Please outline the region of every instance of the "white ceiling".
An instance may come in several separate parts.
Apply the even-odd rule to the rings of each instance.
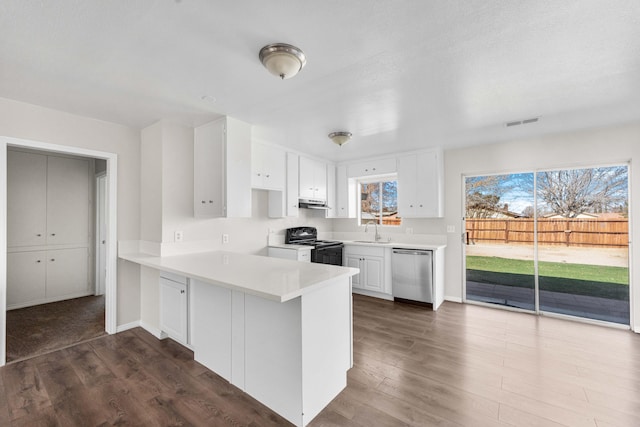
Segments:
[[[327,159],[344,160],[428,147],[458,147],[560,131],[600,126],[640,119],[640,0],[417,1],[413,0],[270,0],[217,1],[209,0],[1,0],[0,5],[0,96],[144,129],[163,117],[197,125],[224,113],[255,125],[258,137]],[[282,81],[268,73],[257,60],[260,47],[273,42],[291,43],[303,49],[309,62],[298,76]],[[354,133],[352,141],[341,148],[331,143],[326,134],[341,129]],[[537,124],[505,128],[504,122],[541,116]],[[204,94],[216,98],[214,103],[201,100]]]

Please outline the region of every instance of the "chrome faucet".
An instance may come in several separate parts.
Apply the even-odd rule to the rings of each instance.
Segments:
[[[368,225],[370,224],[374,224],[375,228],[375,234],[374,238],[376,242],[380,240],[381,238],[381,237],[378,231],[378,226],[377,222],[371,221],[369,221],[369,222],[365,224],[365,233],[368,232]]]

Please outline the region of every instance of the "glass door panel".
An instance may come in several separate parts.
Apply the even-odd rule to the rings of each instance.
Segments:
[[[557,313],[629,325],[628,219],[628,166],[611,167],[541,171],[536,176],[538,248],[539,311]]]
[[[533,173],[496,175],[465,177],[465,250],[466,300],[474,301],[535,311],[534,230],[534,208]]]

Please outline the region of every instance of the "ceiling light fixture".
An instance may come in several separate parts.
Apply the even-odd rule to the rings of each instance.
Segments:
[[[336,144],[340,146],[341,146],[346,143],[351,139],[352,135],[352,133],[343,131],[339,131],[337,132],[333,132],[328,135],[329,138]]]
[[[259,58],[262,63],[269,72],[283,79],[288,79],[296,75],[306,64],[306,57],[302,50],[294,46],[283,43],[275,43],[263,47],[259,53]]]

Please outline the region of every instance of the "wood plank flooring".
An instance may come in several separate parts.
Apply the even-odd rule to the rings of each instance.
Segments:
[[[349,371],[347,388],[311,422],[311,426],[634,426],[640,426],[640,336],[626,331],[469,305],[446,303],[435,313],[423,308],[354,295],[354,368]],[[121,425],[150,426],[285,426],[289,423],[193,360],[192,352],[170,340],[159,341],[140,328],[114,335],[106,336],[46,355],[10,364],[0,369],[0,426],[92,426]]]
[[[6,334],[7,354],[6,358],[8,362],[24,359],[62,348],[100,336],[105,335],[105,296],[88,296],[78,298],[7,311],[6,318]]]

